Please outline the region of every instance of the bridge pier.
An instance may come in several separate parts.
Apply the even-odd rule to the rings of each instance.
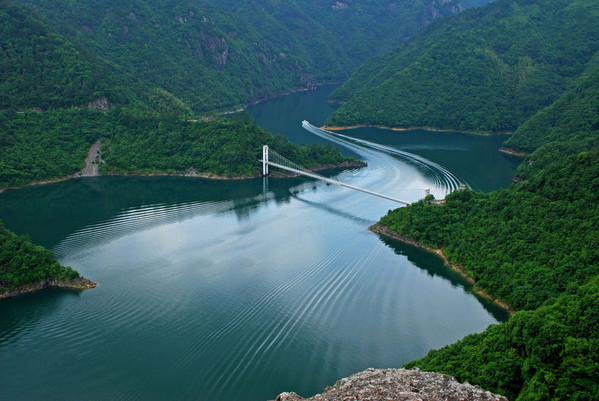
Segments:
[[[269,174],[269,169],[268,150],[268,145],[264,145],[263,148],[263,155],[262,159],[263,165],[262,175],[264,176],[268,176]]]

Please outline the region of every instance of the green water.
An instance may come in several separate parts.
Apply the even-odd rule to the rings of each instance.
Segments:
[[[133,178],[103,177],[74,180],[0,194],[0,216],[9,228],[53,249],[60,261],[100,284],[97,288],[81,292],[50,290],[0,302],[0,398],[14,400],[48,399],[73,400],[260,400],[273,399],[284,390],[310,397],[342,377],[369,367],[396,367],[505,318],[505,313],[472,295],[466,282],[444,267],[437,256],[372,234],[367,228],[397,204],[346,189],[304,179],[228,181],[159,177]],[[464,137],[457,134],[425,134],[429,140],[414,133],[398,136],[385,132],[364,132],[362,137],[400,147],[413,146],[410,150],[443,165],[474,187],[486,190],[510,184],[504,170],[514,170],[517,161],[496,154],[497,137]],[[423,196],[423,187],[430,187],[439,198],[445,189],[431,172],[391,155],[360,148],[352,150],[368,162],[369,168],[344,171],[335,178],[413,201]],[[326,89],[312,93],[299,93],[257,105],[248,111],[264,126],[289,136],[295,142],[314,142],[314,137],[300,128],[302,118],[321,125],[332,107],[326,103]]]

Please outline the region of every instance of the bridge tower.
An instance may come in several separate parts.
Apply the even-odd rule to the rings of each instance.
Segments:
[[[263,176],[265,176],[269,175],[268,154],[268,145],[264,145],[263,148],[263,159],[262,157],[263,165],[263,173],[262,171]]]

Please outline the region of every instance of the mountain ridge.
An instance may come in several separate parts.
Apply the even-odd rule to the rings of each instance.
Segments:
[[[588,0],[538,0],[499,0],[493,3],[433,22],[421,33],[391,52],[372,59],[357,70],[347,83],[331,95],[332,100],[346,102],[325,124],[332,126],[367,124],[405,128],[421,126],[483,132],[512,132],[537,111],[550,105],[565,91],[569,89],[599,49],[599,4]]]

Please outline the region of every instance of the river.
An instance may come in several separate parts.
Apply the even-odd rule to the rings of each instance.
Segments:
[[[181,177],[85,178],[0,193],[0,216],[8,228],[52,249],[61,263],[72,266],[84,276],[100,283],[97,288],[80,292],[49,290],[0,302],[0,392],[2,399],[119,400],[268,400],[283,391],[294,391],[303,396],[312,396],[340,378],[370,367],[396,367],[506,318],[505,312],[473,295],[468,284],[444,266],[436,255],[377,236],[367,229],[397,203],[352,190],[306,179],[258,179],[243,181],[216,181]],[[363,129],[344,133],[415,154],[439,164],[474,189],[485,191],[508,185],[519,159],[496,151],[505,136],[479,137],[455,133],[405,132]],[[446,188],[440,171],[364,145],[342,151],[365,159],[370,167],[335,173],[335,179],[410,201],[422,198],[426,187],[437,197],[444,197]],[[327,142],[300,127],[302,119],[321,125],[335,107],[325,102],[331,86],[312,92],[296,93],[253,106],[247,111],[265,128],[285,135],[295,142]]]

